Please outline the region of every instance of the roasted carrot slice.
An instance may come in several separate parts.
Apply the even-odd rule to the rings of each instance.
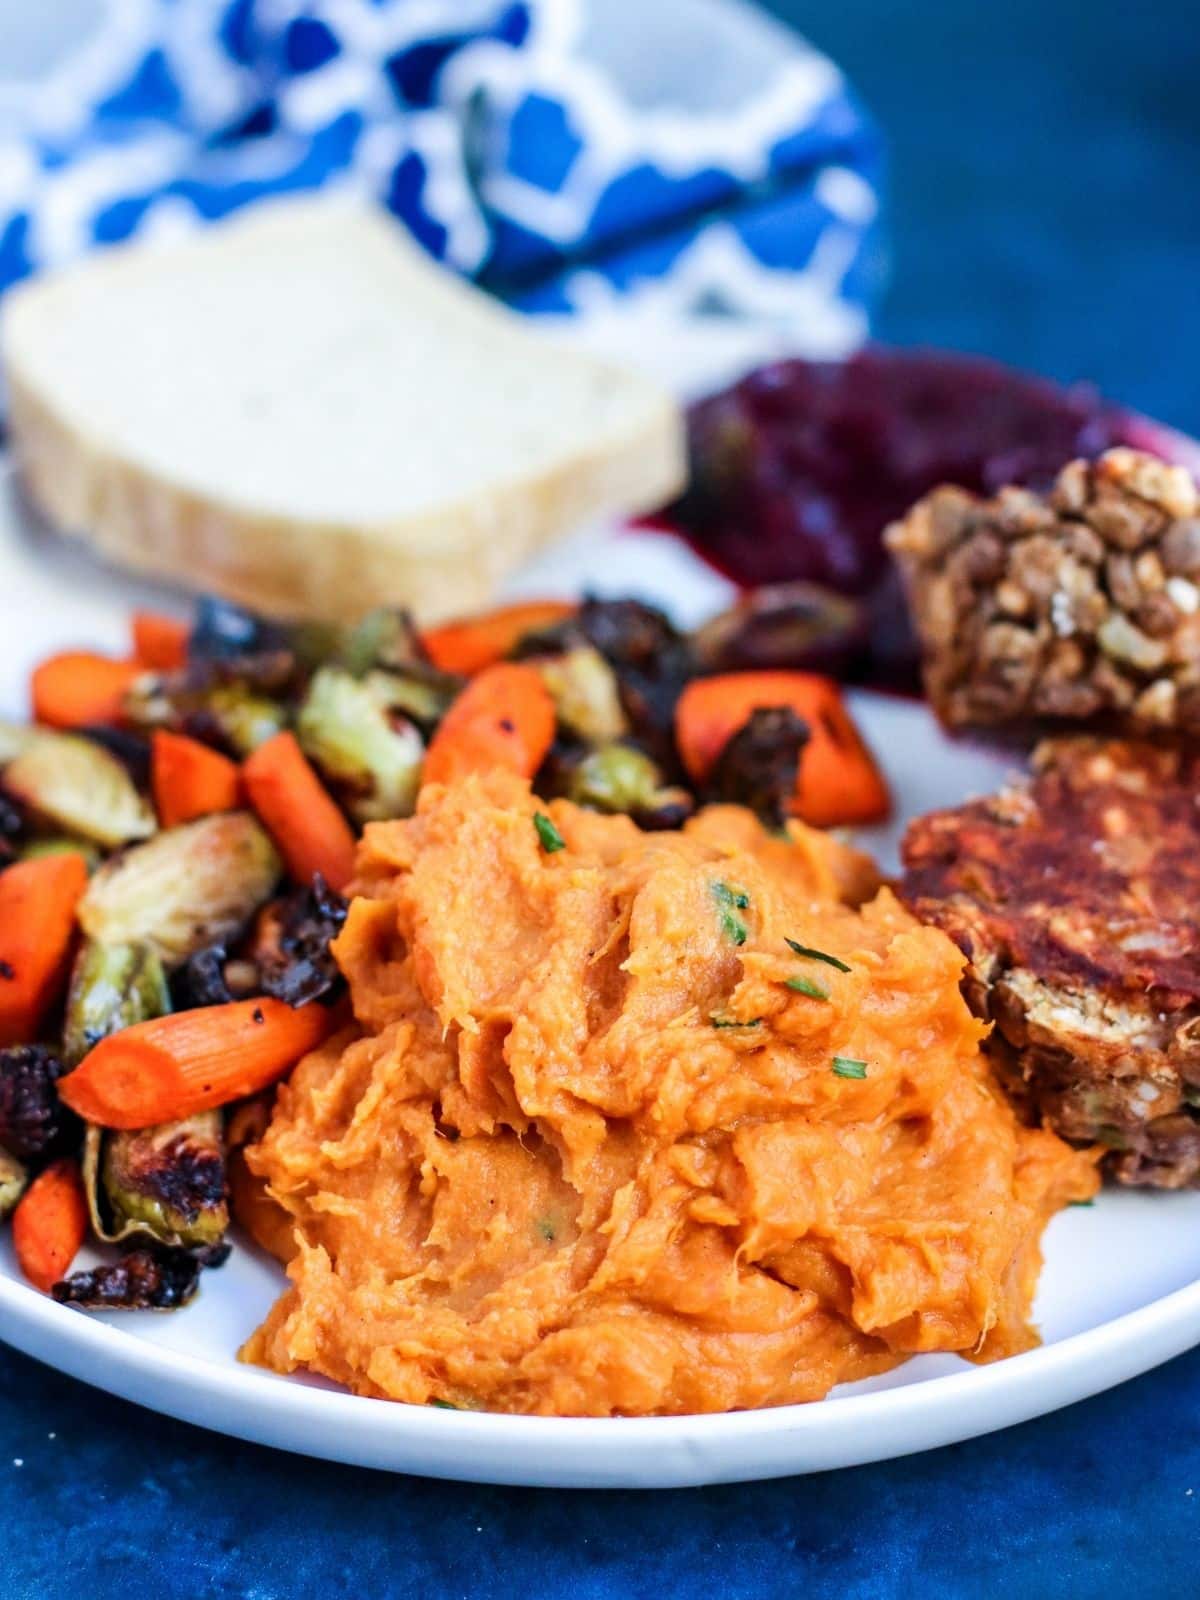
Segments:
[[[151,750],[151,781],[155,804],[161,825],[170,828],[206,815],[236,809],[240,799],[241,780],[238,766],[222,754],[195,740],[163,730],[155,730]]]
[[[60,1098],[87,1121],[106,1127],[136,1129],[184,1118],[246,1097],[273,1084],[338,1025],[338,1013],[315,1003],[296,1010],[279,1000],[261,998],[190,1010],[135,1024],[99,1042],[59,1084]]]
[[[33,1041],[45,1016],[66,983],[74,931],[76,907],[87,885],[87,866],[83,856],[73,853],[41,857],[12,865],[0,873],[0,1046]]]
[[[49,658],[34,669],[31,681],[31,701],[34,719],[51,727],[68,729],[92,724],[119,722],[122,717],[123,701],[127,690],[144,669],[139,662],[118,660],[89,652],[66,652]]]
[[[435,733],[426,754],[422,774],[423,781],[444,783],[468,774],[502,767],[532,779],[547,753],[554,738],[556,708],[538,670],[529,665],[500,662],[484,669],[468,684],[451,705]]]
[[[176,670],[186,665],[191,628],[187,622],[157,613],[140,612],[133,615],[131,626],[133,653],[139,664],[145,669],[159,671]]]
[[[83,1180],[79,1165],[74,1159],[64,1158],[50,1164],[32,1182],[15,1209],[12,1220],[13,1244],[19,1266],[29,1282],[46,1293],[67,1274],[74,1258],[85,1241],[88,1229],[88,1211]]]
[[[810,737],[801,754],[794,813],[814,826],[877,822],[887,816],[891,804],[886,782],[847,709],[838,686],[827,678],[802,672],[764,671],[727,674],[694,680],[684,689],[676,709],[676,740],[684,766],[695,783],[703,784],[723,748],[757,708],[791,707],[808,725]]]
[[[434,665],[444,672],[471,676],[506,657],[524,635],[548,628],[572,615],[577,608],[566,601],[543,600],[517,603],[495,609],[483,615],[458,619],[437,626],[423,633],[423,643]]]
[[[350,824],[323,786],[292,733],[285,731],[273,736],[252,753],[243,764],[242,775],[250,803],[277,844],[294,879],[307,884],[318,871],[330,886],[340,891],[353,876],[355,840]]]

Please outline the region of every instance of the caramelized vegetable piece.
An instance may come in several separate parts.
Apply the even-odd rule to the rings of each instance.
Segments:
[[[349,903],[316,876],[311,885],[303,886],[265,907],[259,917],[250,954],[258,973],[261,992],[298,1007],[318,998],[327,1002],[342,987],[343,981],[330,947],[344,923]]]
[[[757,588],[741,596],[733,606],[704,624],[692,635],[691,642],[698,667],[706,673],[789,668],[836,674],[864,644],[866,620],[864,603],[817,584],[798,582]]]
[[[36,721],[49,727],[71,729],[94,723],[116,722],[121,719],[124,696],[143,669],[138,662],[117,660],[89,652],[65,652],[45,660],[34,670],[31,681],[31,699],[33,715]]]
[[[13,1244],[19,1266],[30,1283],[47,1293],[66,1273],[86,1238],[88,1225],[88,1212],[79,1163],[69,1158],[60,1158],[42,1171],[29,1186],[18,1203],[12,1217]]]
[[[281,851],[293,878],[304,885],[318,873],[338,891],[350,881],[354,867],[355,839],[349,823],[323,786],[292,733],[280,733],[256,751],[245,763],[243,777],[251,803]]]
[[[45,1045],[13,1045],[0,1051],[0,1148],[23,1161],[36,1162],[63,1150],[79,1134],[76,1119],[62,1104],[57,1091],[57,1083],[63,1072],[63,1064],[54,1052]]]
[[[157,613],[141,612],[134,614],[131,625],[132,643],[134,657],[143,669],[154,671],[174,671],[183,668],[187,662],[191,627],[187,622]]]
[[[388,675],[374,672],[363,681],[336,667],[324,667],[315,674],[297,714],[296,731],[301,747],[343,799],[352,816],[361,823],[411,815],[415,803],[425,743],[411,722],[391,717],[387,700]]]
[[[160,956],[152,947],[142,944],[107,944],[88,939],[76,957],[68,993],[63,1035],[63,1060],[70,1070],[102,1039],[137,1022],[166,1013],[170,1008],[170,996]]]
[[[228,1225],[222,1116],[215,1110],[143,1130],[112,1131],[89,1127],[84,1169],[94,1229],[100,1238],[112,1243],[145,1234],[162,1244],[191,1248],[218,1244]]]
[[[294,1009],[281,1002],[265,998],[180,1013],[135,1025],[101,1042],[59,1085],[62,1099],[87,1121],[106,1127],[136,1129],[185,1118],[250,1095],[274,1083],[336,1026],[336,1015],[320,1005]]]
[[[810,737],[802,756],[793,814],[815,826],[878,822],[888,815],[890,800],[885,781],[844,705],[840,691],[832,681],[810,674],[787,672],[736,673],[691,681],[683,692],[675,714],[678,749],[688,773],[697,784],[705,784],[722,750],[756,710],[789,707],[808,726]]]
[[[13,1210],[27,1186],[29,1180],[27,1168],[15,1157],[0,1148],[0,1221],[6,1218]]]
[[[431,741],[422,773],[424,782],[446,783],[467,774],[501,767],[532,779],[554,740],[555,710],[552,698],[536,668],[528,664],[500,663],[489,667],[472,679],[450,708]]]
[[[208,743],[239,757],[245,756],[286,726],[287,712],[278,697],[289,688],[296,663],[289,652],[280,652],[273,655],[227,661],[221,659],[192,661],[182,672],[142,673],[127,692],[123,705],[126,720],[144,733],[161,728]]]
[[[224,1258],[203,1260],[185,1250],[177,1249],[146,1248],[127,1251],[118,1260],[75,1274],[53,1285],[51,1293],[55,1301],[89,1310],[175,1310],[189,1303],[197,1292],[201,1270],[205,1265],[218,1266]]]
[[[129,841],[148,838],[156,829],[154,813],[138,791],[124,764],[89,738],[31,729],[20,753],[5,767],[4,788],[32,813],[56,828],[81,835],[110,850]]]
[[[184,962],[191,954],[240,930],[270,895],[280,875],[281,863],[272,843],[255,818],[246,812],[231,812],[204,818],[165,832],[109,861],[93,878],[78,908],[79,923],[90,938],[105,944],[146,944],[169,966]]]
[[[444,672],[470,676],[507,657],[526,635],[550,628],[572,616],[577,608],[571,603],[553,600],[533,600],[501,607],[479,616],[456,619],[425,631],[422,640],[430,660]]]
[[[374,668],[403,671],[428,663],[426,651],[410,614],[399,608],[380,608],[365,615],[351,631],[341,647],[337,663],[355,676],[362,676]]]
[[[152,741],[152,789],[161,827],[171,828],[203,816],[236,809],[240,795],[240,775],[237,766],[225,756],[198,741],[160,729],[155,731]]]
[[[87,884],[87,865],[75,854],[13,864],[0,873],[0,1045],[25,1043],[34,1040],[47,1014],[65,985],[75,924],[76,909]]]
[[[619,686],[613,669],[600,653],[591,646],[585,645],[537,663],[543,679],[553,699],[560,725],[586,743],[601,744],[619,739],[629,731],[629,725],[621,704]]]
[[[790,706],[755,709],[739,730],[727,741],[713,766],[707,785],[707,799],[746,806],[769,826],[780,827],[793,813],[798,785],[801,755],[809,737],[808,726]]]
[[[567,797],[578,803],[604,812],[628,814],[641,826],[649,829],[679,827],[693,809],[693,800],[685,789],[663,786],[660,768],[643,752],[627,744],[611,743],[587,754],[572,770],[567,787]]]

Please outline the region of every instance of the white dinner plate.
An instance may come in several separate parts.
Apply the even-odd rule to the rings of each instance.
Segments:
[[[920,1357],[879,1378],[840,1387],[825,1402],[728,1415],[630,1420],[548,1419],[446,1411],[353,1397],[319,1381],[281,1377],[237,1363],[236,1349],[262,1318],[285,1280],[277,1264],[242,1242],[222,1271],[206,1274],[198,1301],[179,1313],[86,1315],[53,1303],[20,1280],[6,1232],[0,1240],[0,1339],[88,1383],[161,1412],[248,1440],[364,1466],[478,1481],[571,1487],[666,1487],[779,1476],[869,1462],[950,1443],[1029,1419],[1122,1382],[1200,1341],[1200,1194],[1156,1195],[1106,1191],[1092,1208],[1070,1208],[1050,1224],[1036,1312],[1044,1343],[1033,1351],[981,1368],[952,1356]],[[0,470],[0,715],[24,714],[27,671],[48,650],[76,645],[123,649],[129,610],[138,603],[182,605],[178,597],[105,571],[84,552],[31,530]],[[723,603],[730,589],[666,535],[594,529],[577,536],[512,584],[514,593],[632,592],[659,601],[689,624]],[[863,693],[855,697],[856,712],[892,783],[898,807],[894,826],[863,834],[861,840],[892,866],[898,834],[906,818],[987,790],[1005,776],[1011,758],[944,738],[923,706]]]

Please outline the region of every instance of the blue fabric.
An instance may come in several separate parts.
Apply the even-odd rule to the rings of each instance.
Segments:
[[[0,253],[0,291],[28,272],[136,234],[178,231],[269,196],[322,187],[354,188],[384,201],[432,253],[527,309],[567,310],[654,292],[656,305],[679,313],[700,305],[785,319],[802,302],[807,318],[853,314],[861,334],[874,282],[879,140],[831,61],[739,0],[371,0],[141,0],[115,6],[97,36],[63,41],[59,58],[0,108],[0,178]],[[798,272],[819,292],[799,299],[790,292]]]

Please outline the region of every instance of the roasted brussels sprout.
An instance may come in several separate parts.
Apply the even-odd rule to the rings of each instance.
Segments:
[[[405,670],[428,660],[412,617],[402,609],[381,608],[367,614],[352,628],[342,644],[339,654],[339,664],[355,676],[363,676],[373,668]]]
[[[0,720],[0,766],[4,766],[13,760],[33,743],[44,730],[40,730],[27,724],[17,724]]]
[[[693,809],[692,796],[682,788],[663,786],[660,769],[643,751],[624,743],[610,743],[583,756],[570,772],[567,782],[567,796],[578,804],[606,812],[628,814],[640,826],[651,829],[679,827]]]
[[[525,660],[590,644],[612,666],[619,684],[621,704],[634,736],[669,775],[674,776],[679,765],[673,737],[674,708],[683,686],[694,669],[689,643],[660,610],[635,600],[608,601],[589,597],[570,618],[545,631],[524,636],[515,654]]]
[[[361,681],[343,670],[327,666],[315,674],[296,717],[296,734],[304,750],[318,766],[355,819],[360,823],[410,815],[415,805],[425,744],[412,722],[392,717],[386,697],[389,680],[385,674],[373,674]]]
[[[326,885],[318,873],[310,886],[302,886],[264,910],[259,921],[251,957],[257,965],[261,992],[297,1007],[318,999],[328,1002],[341,987],[343,980],[329,947],[345,921],[349,902]]]
[[[816,584],[798,582],[754,589],[726,611],[711,619],[692,635],[692,647],[698,667],[706,673],[756,669],[799,668],[839,674],[865,642],[866,620],[864,603]]]
[[[0,1149],[0,1220],[4,1219],[15,1207],[27,1185],[29,1176],[23,1163],[3,1149]]]
[[[269,897],[281,873],[281,863],[272,843],[256,819],[244,811],[210,816],[170,830],[106,863],[91,881],[78,907],[78,919],[87,936],[104,944],[147,944],[169,967],[183,962],[192,954],[237,932]]]
[[[95,1045],[111,1034],[147,1019],[166,1014],[172,1007],[161,959],[155,950],[144,944],[101,943],[93,939],[85,942],[76,959],[68,992],[63,1037],[63,1058],[68,1069],[76,1066]]]
[[[148,789],[151,781],[151,748],[149,739],[139,733],[123,728],[100,724],[83,726],[75,731],[104,748],[124,766],[138,789]]]
[[[124,766],[110,753],[86,738],[34,729],[23,750],[6,766],[3,776],[4,789],[28,811],[53,826],[77,834],[107,848],[150,837],[156,830],[155,816],[148,802],[141,796]]]
[[[539,671],[554,701],[559,723],[584,742],[598,745],[621,738],[629,731],[628,721],[622,708],[619,687],[613,668],[593,646],[583,645],[538,663]]]
[[[123,700],[124,715],[137,728],[148,731],[161,728],[189,735],[243,758],[287,725],[287,711],[276,695],[288,687],[295,664],[289,652],[279,657],[255,658],[232,662],[204,661],[172,673],[147,673],[137,679]]]
[[[186,1305],[195,1295],[204,1266],[219,1266],[227,1254],[205,1258],[181,1249],[137,1248],[126,1252],[115,1261],[74,1274],[51,1287],[54,1301],[90,1310],[174,1310]]]
[[[211,1111],[145,1130],[112,1132],[92,1127],[86,1131],[84,1175],[95,1232],[103,1241],[114,1242],[145,1234],[162,1244],[185,1247],[211,1246],[220,1240],[229,1226],[221,1113]]]
[[[78,1133],[79,1121],[59,1099],[56,1084],[64,1070],[62,1062],[54,1052],[42,1045],[17,1045],[0,1050],[0,1148],[24,1162],[36,1161],[62,1151]]]
[[[747,806],[768,826],[781,826],[793,812],[801,753],[810,736],[808,726],[792,708],[784,707],[754,709],[746,723],[730,738],[719,754],[707,781],[708,799]]]

